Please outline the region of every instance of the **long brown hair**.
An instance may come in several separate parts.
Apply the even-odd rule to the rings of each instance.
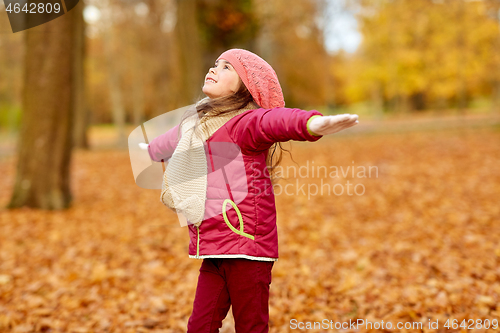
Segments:
[[[213,99],[207,98],[200,98],[196,104],[196,112],[200,118],[203,117],[214,117],[223,113],[241,109],[245,107],[252,102],[258,107],[260,107],[254,100],[249,91],[240,78],[239,79],[239,89],[233,94]],[[268,153],[266,159],[266,164],[272,184],[273,186],[282,178],[276,173],[276,169],[282,161],[284,150],[291,156],[290,151],[282,147],[281,142],[276,142],[268,149]],[[178,135],[180,135],[180,130],[185,120],[193,114],[194,110],[186,113],[181,120],[179,127],[179,131]],[[272,159],[276,159],[274,164]],[[204,99],[203,103],[200,102]]]

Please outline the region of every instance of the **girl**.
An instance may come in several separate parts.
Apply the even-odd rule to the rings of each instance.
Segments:
[[[231,304],[237,333],[250,332],[268,332],[268,306],[272,267],[278,256],[278,242],[275,201],[272,186],[275,180],[273,170],[281,160],[281,155],[276,164],[271,164],[274,151],[279,143],[294,140],[315,142],[324,135],[331,134],[358,124],[357,115],[324,116],[316,110],[308,111],[286,108],[281,88],[275,72],[267,62],[252,52],[242,49],[231,49],[221,54],[206,76],[202,91],[207,97],[198,102],[192,112],[187,112],[180,124],[151,141],[149,145],[141,144],[155,162],[170,158],[164,177],[161,200],[167,206],[177,212],[182,212],[187,219],[190,238],[189,257],[202,259],[192,314],[188,322],[188,332],[218,332]]]

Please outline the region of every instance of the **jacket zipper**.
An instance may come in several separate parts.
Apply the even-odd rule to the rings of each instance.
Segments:
[[[215,170],[214,164],[212,156],[211,151],[209,140],[209,139],[206,141],[209,153],[209,156],[211,164],[211,168],[212,168],[211,172],[214,172]]]
[[[200,233],[199,226],[196,226],[197,230],[197,239],[196,254],[196,258],[199,259],[199,251]],[[212,158],[210,146],[209,142],[210,138],[206,141],[209,153],[210,160],[212,168],[212,171],[214,171],[214,163]]]
[[[197,245],[196,254],[196,258],[199,259],[199,247],[200,235],[199,226],[196,226],[197,230]]]

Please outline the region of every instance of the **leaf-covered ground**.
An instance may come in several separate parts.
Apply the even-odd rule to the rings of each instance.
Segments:
[[[372,329],[361,326],[356,329],[312,329],[307,331],[376,332],[430,332],[467,331],[459,327],[455,330],[443,327],[447,319],[500,320],[500,131],[486,129],[456,131],[338,136],[325,137],[315,143],[292,142],[292,155],[298,166],[285,154],[284,166],[303,167],[301,176],[290,173],[276,190],[277,196],[280,256],[274,267],[270,301],[270,332],[306,331],[293,328],[291,323],[346,322],[361,319],[375,323],[421,322],[424,329]],[[72,162],[73,207],[66,211],[42,211],[30,209],[0,210],[0,332],[184,332],[190,313],[201,260],[187,258],[188,230],[180,227],[175,216],[159,202],[159,190],[145,190],[135,185],[127,151],[101,150],[75,151]],[[15,157],[9,157],[0,162],[0,204],[4,207],[9,199],[15,176]],[[315,194],[315,184],[335,186],[335,192]],[[312,167],[325,166],[329,174],[311,177]],[[230,313],[221,331],[234,332]],[[439,329],[428,328],[429,321],[439,320]],[[283,192],[285,184],[290,195]]]

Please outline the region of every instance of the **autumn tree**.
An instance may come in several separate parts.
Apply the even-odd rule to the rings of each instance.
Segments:
[[[8,128],[9,136],[14,137],[18,129],[18,125],[20,110],[20,101],[22,82],[22,62],[18,60],[24,55],[24,46],[21,34],[12,34],[9,25],[8,17],[2,13],[0,16],[0,91],[0,127]],[[4,5],[0,4],[0,7]]]
[[[202,52],[199,33],[197,15],[197,0],[176,0],[177,12],[177,21],[175,29],[176,39],[179,57],[179,62],[181,75],[178,79],[178,83],[182,88],[181,94],[186,104],[194,103],[202,84],[203,80],[201,66]]]
[[[203,66],[204,73],[213,65],[216,58],[223,52],[232,48],[244,48],[255,52],[256,46],[256,41],[259,30],[259,24],[254,2],[250,0],[234,0],[228,1],[198,0],[198,22],[200,38],[204,51]]]
[[[322,106],[330,103],[331,92],[329,90],[328,79],[331,63],[324,46],[323,28],[318,22],[321,12],[321,2],[313,0],[302,0],[294,1],[292,7],[289,1],[278,0],[266,5],[271,6],[268,11],[273,20],[261,20],[263,25],[271,24],[270,32],[273,36],[273,66],[277,72],[283,89],[286,103],[291,107],[311,108],[313,106]]]
[[[45,209],[63,209],[70,205],[72,198],[70,188],[70,165],[72,145],[73,111],[75,94],[74,85],[74,60],[79,48],[75,43],[75,31],[81,10],[73,10],[52,21],[30,29],[25,32],[24,87],[22,98],[23,113],[17,153],[17,171],[13,193],[8,208],[26,206]],[[77,6],[84,6],[82,2]]]
[[[498,40],[498,23],[487,15],[487,3],[480,1],[472,2],[461,0],[405,0],[395,1],[383,0],[379,1],[363,0],[358,15],[363,36],[363,41],[359,51],[353,59],[357,64],[351,74],[355,79],[351,81],[349,89],[353,91],[364,90],[356,98],[365,99],[372,95],[374,99],[382,97],[392,109],[403,111],[434,107],[443,108],[451,105],[464,109],[474,96],[491,95],[491,69],[496,68],[495,51]]]
[[[83,16],[83,5],[77,5],[73,10],[76,17],[74,25],[74,36],[73,38],[75,45],[73,64],[74,68],[74,83],[72,87],[74,92],[73,105],[74,115],[74,126],[73,137],[74,147],[87,149],[89,148],[88,131],[90,123],[90,115],[87,106],[85,89],[84,70],[85,44],[85,22]]]

